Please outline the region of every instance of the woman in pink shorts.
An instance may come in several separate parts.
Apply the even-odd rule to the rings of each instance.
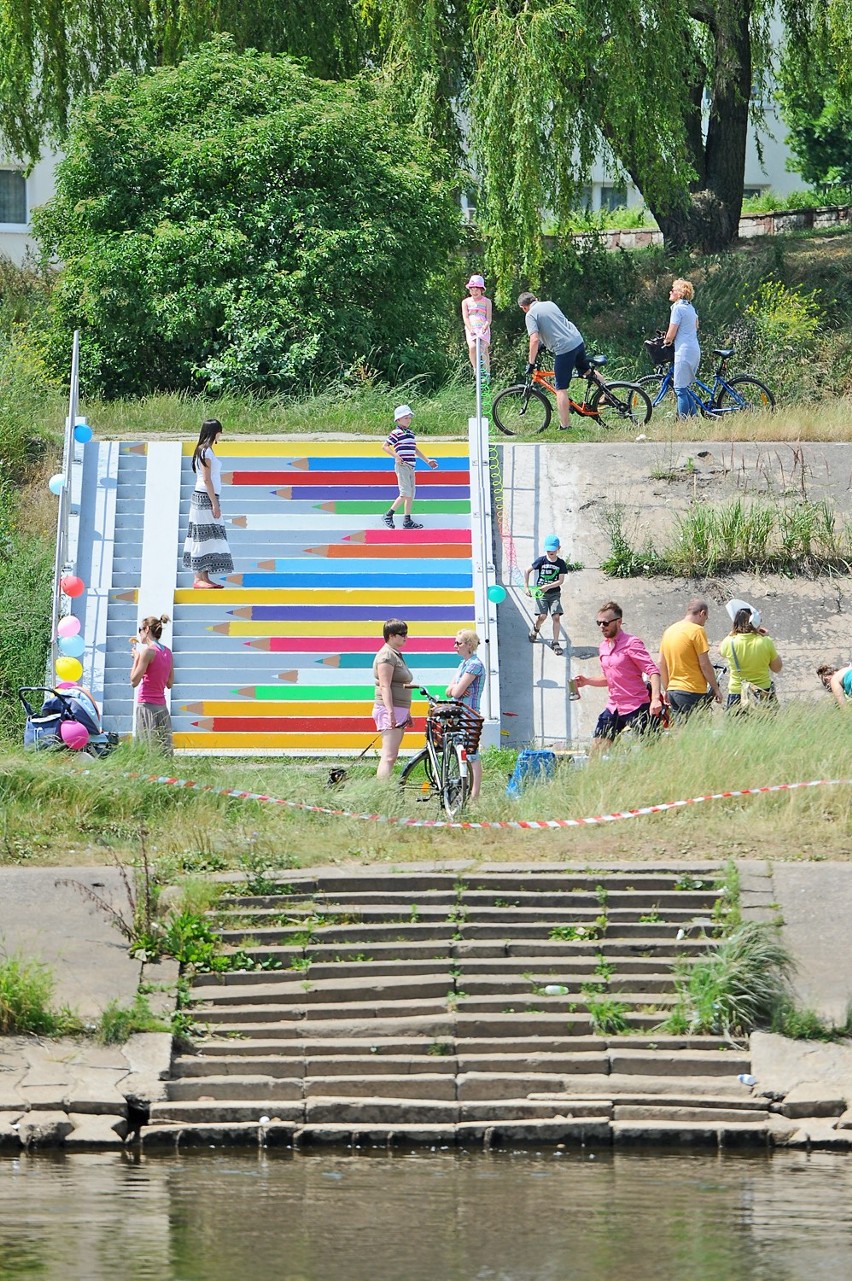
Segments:
[[[384,644],[374,659],[373,672],[375,687],[375,700],[373,716],[377,729],[382,734],[382,754],[377,773],[378,779],[385,780],[390,778],[398,756],[405,730],[412,725],[411,702],[412,676],[400,652],[408,636],[407,623],[398,619],[390,619],[383,626]]]

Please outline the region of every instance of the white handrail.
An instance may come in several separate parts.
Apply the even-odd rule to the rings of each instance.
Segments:
[[[79,363],[80,333],[76,330],[73,339],[68,413],[65,423],[62,468],[63,483],[59,496],[56,544],[54,564],[51,628],[50,669],[47,676],[47,684],[53,685],[55,678],[55,665],[58,655],[57,630],[62,604],[61,578],[69,567],[67,562],[71,501],[72,466],[74,447],[74,431],[79,401]]]

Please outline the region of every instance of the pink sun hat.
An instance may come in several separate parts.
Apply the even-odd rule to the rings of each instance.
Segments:
[[[474,287],[485,289],[485,282],[483,276],[478,274],[472,274],[465,288],[470,289]]]

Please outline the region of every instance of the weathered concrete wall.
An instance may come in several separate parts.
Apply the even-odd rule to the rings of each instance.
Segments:
[[[707,628],[713,658],[730,624],[722,605],[737,596],[757,606],[785,664],[777,683],[780,698],[827,698],[814,674],[819,663],[852,661],[852,575],[792,579],[779,575],[744,575],[694,580],[667,578],[608,578],[599,567],[610,551],[605,515],[616,506],[623,508],[625,529],[634,543],[665,541],[676,516],[697,503],[718,503],[736,497],[772,497],[786,501],[828,499],[847,520],[852,519],[852,472],[847,444],[678,443],[649,441],[643,444],[523,444],[499,446],[503,468],[506,522],[512,538],[498,548],[498,577],[511,591],[500,611],[501,705],[509,714],[504,745],[588,738],[605,701],[602,690],[586,689],[580,702],[568,703],[566,686],[569,675],[598,673],[596,613],[601,603],[613,597],[623,607],[626,629],[641,636],[655,655],[664,628],[682,616],[690,595],[704,594],[713,607]],[[571,645],[562,659],[527,639],[532,604],[522,592],[522,574],[552,531],[561,537],[563,555],[584,565],[563,587],[564,627]]]

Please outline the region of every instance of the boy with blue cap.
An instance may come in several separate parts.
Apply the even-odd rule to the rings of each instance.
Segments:
[[[564,651],[559,643],[560,619],[564,612],[561,601],[561,586],[568,571],[567,563],[559,556],[560,540],[556,535],[548,535],[544,542],[545,553],[536,559],[524,575],[524,586],[527,595],[538,597],[538,611],[533,628],[528,632],[530,642],[535,642],[539,635],[541,626],[549,613],[553,620],[553,636],[552,651],[560,657]],[[534,572],[536,576],[535,588],[531,588],[529,581]]]

